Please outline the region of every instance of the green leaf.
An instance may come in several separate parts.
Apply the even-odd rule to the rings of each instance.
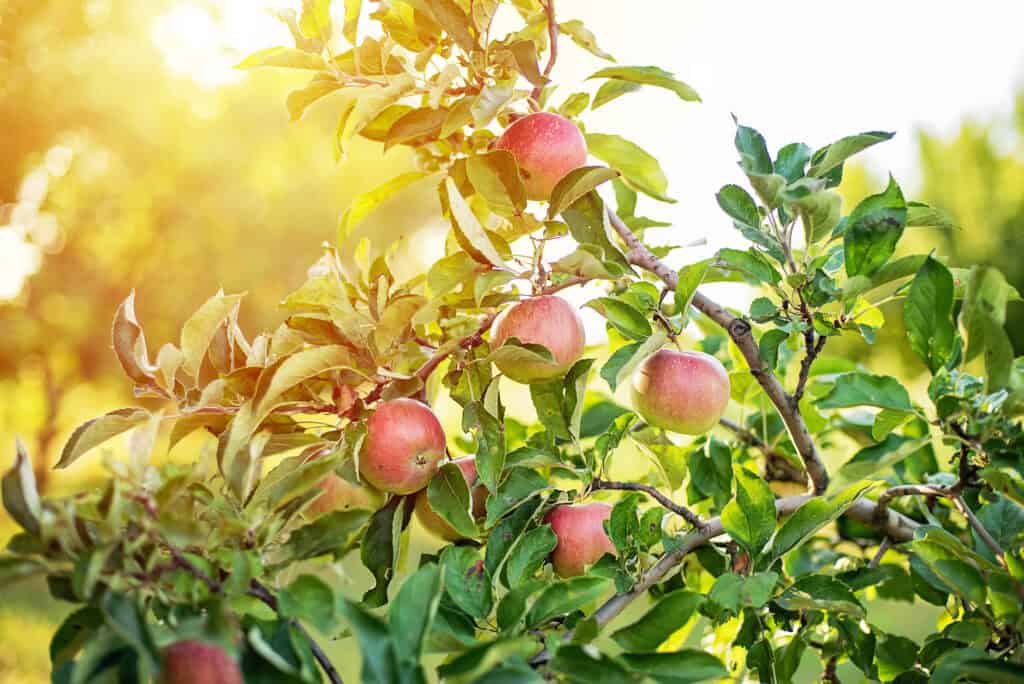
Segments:
[[[348,550],[354,545],[358,533],[363,529],[370,517],[370,512],[363,510],[344,510],[329,513],[319,517],[313,522],[292,531],[284,547],[286,557],[297,561],[332,554],[336,557]]]
[[[667,340],[666,332],[658,330],[645,340],[628,344],[616,350],[601,369],[599,374],[606,381],[613,392],[631,376],[636,367],[640,365],[645,359],[663,346]]]
[[[756,284],[763,283],[775,284],[781,280],[781,276],[771,264],[761,256],[752,250],[744,251],[728,248],[723,248],[717,254],[717,260],[720,267],[739,272]]]
[[[90,420],[76,428],[72,433],[62,450],[60,458],[55,468],[59,469],[66,468],[87,452],[118,435],[147,422],[151,414],[144,409],[134,408],[125,408],[116,410]]]
[[[463,430],[473,430],[477,440],[476,463],[478,476],[490,492],[496,491],[505,466],[506,448],[503,424],[494,416],[489,413],[479,400],[466,405],[463,411]],[[502,349],[509,346],[507,342]]]
[[[159,660],[157,647],[143,613],[138,604],[129,596],[112,591],[104,594],[99,603],[104,622],[108,628],[121,639],[132,647],[137,654],[153,665]]]
[[[581,198],[602,184],[619,176],[617,172],[609,168],[600,166],[582,166],[571,171],[558,182],[552,191],[549,202],[548,213],[549,219],[557,216]]]
[[[472,503],[469,487],[459,466],[453,463],[447,463],[440,468],[431,480],[427,488],[427,495],[431,509],[446,521],[461,535],[468,538],[476,537],[478,533],[477,527],[471,513]]]
[[[884,409],[875,416],[871,431],[872,439],[879,441],[885,440],[887,436],[891,435],[894,430],[904,424],[911,418],[913,414],[903,411],[890,409]]]
[[[789,335],[787,331],[779,329],[772,329],[765,332],[761,337],[759,341],[759,353],[768,368],[774,371],[776,369],[778,361],[778,349],[788,339]]]
[[[492,589],[492,580],[484,562],[481,558],[478,549],[466,546],[449,546],[441,553],[441,565],[443,572],[443,583],[448,594],[458,607],[474,618],[483,619],[489,615],[493,604]]]
[[[321,71],[326,68],[326,63],[320,55],[293,48],[281,47],[271,47],[252,53],[234,67],[238,69],[248,69],[262,67],[278,67]]]
[[[611,240],[611,229],[608,216],[603,202],[597,192],[591,192],[576,202],[569,208],[563,211],[562,215],[568,225],[572,237],[583,247],[592,246],[606,263],[613,263],[624,274],[633,272],[627,259]]]
[[[739,223],[757,229],[761,226],[761,218],[755,202],[745,190],[737,185],[730,184],[722,187],[716,196],[716,200],[724,212]]]
[[[863,607],[851,588],[841,581],[826,575],[808,575],[798,579],[794,584],[786,589],[774,602],[788,611],[819,610],[850,615],[856,618],[863,618],[866,614]]]
[[[456,43],[464,51],[468,53],[478,51],[480,47],[472,32],[470,19],[460,5],[454,0],[426,0],[426,4],[429,8],[435,19],[442,28]]]
[[[526,207],[527,200],[525,188],[514,157],[510,152],[503,150],[494,150],[483,154],[473,155],[467,158],[466,169],[469,180],[476,190],[494,211],[507,217],[520,215]]]
[[[356,636],[362,656],[362,684],[391,684],[400,681],[393,640],[386,624],[356,603],[343,598],[338,604],[338,608]]]
[[[550,525],[546,524],[527,532],[517,543],[508,558],[505,569],[509,587],[515,588],[531,578],[544,563],[557,544],[558,540]]]
[[[929,257],[922,266],[912,282],[904,306],[904,319],[911,348],[920,356],[933,374],[946,362],[953,350],[955,334],[952,317],[954,288],[953,277],[947,268],[937,261]]]
[[[492,84],[485,85],[482,91],[472,101],[469,111],[474,125],[478,128],[483,128],[489,124],[512,98],[515,92],[511,81],[499,81]]]
[[[4,506],[8,513],[25,531],[34,536],[38,536],[41,532],[40,516],[42,512],[42,505],[37,488],[33,465],[22,442],[19,438],[16,442],[16,454],[14,463],[11,469],[5,473],[0,484]]]
[[[1013,359],[1013,351],[1004,328],[1007,302],[1011,299],[1013,292],[1002,273],[993,267],[976,266],[968,273],[963,305],[960,316],[960,324],[967,337],[966,361],[972,360],[984,351],[986,374],[986,389],[991,392],[1008,386]]]
[[[571,613],[597,601],[610,587],[610,583],[606,578],[585,576],[558,581],[547,587],[534,603],[527,615],[526,622],[528,627],[538,627],[554,617]]]
[[[915,440],[889,433],[881,443],[864,448],[857,452],[851,459],[841,466],[837,474],[837,482],[854,482],[870,477],[883,470],[899,463],[928,445],[931,441],[930,436]],[[912,414],[903,414],[908,417]]]
[[[907,206],[908,213],[907,220],[907,227],[933,227],[948,230],[959,228],[954,219],[949,213],[942,209],[919,202],[908,201]]]
[[[574,19],[558,23],[559,32],[569,35],[575,44],[597,57],[609,61],[614,62],[615,60],[612,56],[598,47],[594,34],[584,26],[583,22],[579,20]]]
[[[435,140],[439,137],[441,129],[449,114],[449,110],[444,108],[417,108],[409,111],[402,115],[388,127],[385,137],[385,151],[398,144],[409,144],[414,145]]]
[[[777,532],[772,543],[771,552],[773,558],[778,559],[793,549],[802,544],[824,526],[834,521],[871,488],[873,484],[856,484],[833,496],[825,498],[817,497],[810,499],[785,520]]]
[[[488,536],[485,559],[485,564],[489,574],[496,577],[508,554],[522,535],[527,526],[533,519],[543,501],[541,497],[534,496],[522,502],[516,501],[511,513],[502,519],[494,528]],[[488,500],[488,516],[491,517],[491,502],[494,498],[493,494]],[[526,469],[514,469],[510,475],[510,480],[516,471]]]
[[[805,143],[791,143],[782,147],[778,153],[774,165],[774,171],[785,179],[787,183],[791,183],[804,176],[804,171],[807,163],[811,157],[811,150]]]
[[[871,146],[891,139],[896,133],[880,131],[871,131],[842,138],[821,149],[815,153],[813,164],[807,171],[807,175],[812,176],[822,177],[843,163],[846,159]]]
[[[619,80],[607,80],[600,86],[595,94],[590,108],[594,110],[614,100],[623,95],[639,90],[642,86],[637,83]]]
[[[710,261],[705,260],[684,266],[678,273],[677,286],[674,294],[675,310],[681,317],[680,327],[685,327],[688,318],[689,308],[697,289],[703,281],[711,265]]]
[[[634,143],[616,135],[597,133],[589,133],[585,135],[589,153],[605,162],[611,167],[621,172],[623,182],[634,189],[662,202],[674,203],[675,200],[667,196],[668,181],[658,161],[651,155]]]
[[[624,654],[622,659],[630,669],[643,673],[660,684],[694,684],[700,682],[725,679],[730,675],[719,659],[709,653],[697,650],[683,649],[672,653]]]
[[[574,684],[627,684],[631,682],[637,682],[638,678],[632,675],[616,660],[592,649],[573,644],[560,646],[549,665],[550,669]]]
[[[395,600],[389,608],[389,622],[395,645],[395,652],[399,659],[414,667],[419,666],[425,638],[430,631],[440,603],[442,591],[442,573],[437,564],[431,563],[422,566],[404,582]]]
[[[1000,495],[995,502],[986,504],[977,510],[977,517],[982,524],[1001,548],[1006,549],[1018,548],[1020,535],[1024,530],[1024,508]],[[993,560],[992,551],[972,532],[975,536],[975,546],[984,557]]]
[[[525,616],[528,608],[527,602],[530,597],[549,584],[546,579],[539,578],[534,580],[520,584],[506,594],[500,601],[496,611],[496,618],[499,629],[506,632],[516,627]]]
[[[530,671],[525,675],[514,665],[535,654],[537,650],[537,643],[530,635],[509,639],[497,639],[471,649],[439,667],[438,674],[445,684],[538,684],[539,678]]]
[[[62,664],[73,660],[79,651],[91,640],[95,637],[99,629],[103,624],[103,617],[99,610],[93,605],[87,605],[70,614],[61,624],[54,634],[50,642],[49,651],[52,666],[55,670]]]
[[[411,510],[412,497],[401,497],[395,496],[388,503],[373,514],[360,545],[360,552],[363,565],[373,574],[375,581],[374,587],[364,594],[363,601],[367,606],[376,607],[386,604],[388,587],[394,575],[400,550],[400,536]]]
[[[627,652],[654,652],[677,631],[686,625],[704,600],[703,594],[681,589],[666,594],[640,619],[612,634],[612,639]]]
[[[829,236],[840,221],[841,216],[842,196],[836,192],[829,190],[819,190],[794,200],[792,204],[796,209],[804,229],[805,240],[806,244],[813,244],[820,241]]]
[[[604,78],[625,81],[645,85],[650,85],[670,90],[676,94],[681,100],[699,102],[700,98],[696,91],[689,85],[675,78],[674,74],[654,66],[616,66],[603,69],[591,75],[587,79]]]
[[[748,175],[768,175],[773,173],[773,164],[764,137],[755,129],[738,124],[734,140],[734,144],[741,157],[740,162],[741,169]]]
[[[531,40],[519,40],[511,43],[507,48],[513,57],[517,68],[524,78],[535,86],[543,87],[549,83],[550,79],[542,74],[538,63],[537,44]]]
[[[508,266],[500,255],[478,219],[458,190],[453,179],[449,176],[440,187],[441,202],[447,206],[450,220],[456,236],[460,245],[477,260],[503,270],[508,270]]]
[[[625,337],[640,341],[647,340],[653,333],[652,328],[644,314],[623,300],[610,297],[602,297],[588,302],[584,305],[593,309],[599,313],[617,330]]]
[[[731,537],[748,551],[752,557],[757,556],[771,538],[774,531],[776,514],[773,495],[766,482],[748,469],[734,465],[734,478],[737,484],[736,498],[727,505],[721,513],[722,526]]]
[[[488,497],[486,504],[487,515],[485,525],[488,529],[510,511],[523,503],[533,495],[549,487],[548,480],[531,468],[524,468],[516,467],[509,470],[506,476],[495,492]]]
[[[335,627],[335,601],[334,594],[330,587],[320,579],[312,575],[305,574],[299,576],[278,594],[279,609],[282,616],[309,622],[321,632],[329,632]]]
[[[881,376],[858,372],[850,372],[837,375],[830,393],[817,402],[818,409],[835,409],[866,405],[887,409],[911,412],[913,408],[907,391],[897,379],[890,376]]]
[[[718,577],[708,593],[708,598],[723,608],[737,614],[745,607],[759,608],[765,605],[771,598],[779,578],[775,572],[759,572],[747,576],[743,576],[733,573],[727,573]]]
[[[870,196],[861,201],[847,218],[843,235],[846,272],[850,276],[871,275],[878,271],[892,256],[906,224],[907,210],[901,189],[890,175],[888,186],[883,193]]]
[[[590,98],[589,94],[582,92],[578,92],[570,94],[561,105],[557,108],[556,112],[568,118],[574,118],[579,116],[587,107],[590,103]]]

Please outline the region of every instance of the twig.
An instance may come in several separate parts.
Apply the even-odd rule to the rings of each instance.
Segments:
[[[787,457],[763,441],[757,434],[726,418],[721,418],[718,424],[734,433],[741,442],[760,450],[766,455],[766,463],[767,479],[777,481],[789,481],[803,483],[807,482],[807,473],[793,465]]]
[[[1005,553],[974,513],[959,494],[954,494],[949,497],[956,508],[967,520],[974,531],[990,549],[998,560],[1000,564],[1005,570],[1006,566]]]
[[[885,516],[890,502],[892,499],[905,496],[919,496],[948,497],[951,493],[949,488],[941,486],[929,485],[903,485],[890,488],[880,495],[877,502],[876,515],[881,519]]]
[[[892,543],[889,537],[884,537],[880,545],[878,550],[869,563],[868,567],[873,568],[878,567],[882,559],[886,553],[891,547]]]
[[[838,661],[837,656],[831,656],[827,662],[822,677],[822,681],[831,684],[842,684],[842,683],[837,674],[837,663]]]
[[[317,642],[299,621],[291,618],[290,622],[306,641],[314,657],[326,675],[331,684],[344,684],[338,672]],[[274,611],[278,613],[278,601],[269,589],[256,580],[252,580],[248,594],[261,601]]]
[[[603,480],[598,478],[593,480],[591,484],[592,489],[599,490],[639,491],[647,494],[659,502],[662,506],[679,515],[698,530],[703,528],[705,524],[698,515],[686,507],[676,503],[653,486],[641,484]]]
[[[692,305],[725,330],[743,355],[752,374],[780,413],[792,441],[803,461],[813,484],[814,493],[821,494],[827,490],[829,481],[828,473],[801,415],[782,385],[763,361],[749,322],[730,313],[698,291],[692,299]],[[612,226],[629,248],[627,257],[631,263],[655,274],[670,288],[675,289],[678,282],[677,274],[647,249],[623,221],[613,212],[609,210],[608,214]]]
[[[543,71],[543,76],[548,77],[554,68],[558,55],[558,44],[559,30],[555,15],[554,0],[547,0],[543,3],[547,18],[549,42],[549,56],[548,61]],[[530,96],[533,101],[538,101],[543,87],[537,84],[532,91]]]
[[[813,330],[809,330],[805,335],[806,353],[800,364],[800,370],[797,384],[792,397],[793,404],[797,405],[802,398],[813,362],[822,351],[828,338],[819,334],[815,343]]]

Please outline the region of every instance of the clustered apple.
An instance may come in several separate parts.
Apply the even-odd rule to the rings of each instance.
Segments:
[[[162,653],[160,684],[243,684],[242,674],[236,661],[220,646],[195,640],[183,640],[166,647]]]
[[[727,371],[715,357],[699,352],[684,352],[662,349],[647,358],[634,373],[632,381],[632,405],[649,424],[677,433],[693,435],[706,433],[716,425],[724,412],[730,397],[730,383]]]
[[[498,140],[495,147],[510,152],[515,158],[525,185],[527,197],[533,200],[548,200],[558,181],[571,171],[585,164],[587,156],[586,142],[578,127],[570,120],[557,114],[546,112],[538,112],[520,118],[507,128]]]
[[[585,343],[585,334],[582,321],[578,313],[566,300],[554,295],[543,295],[526,299],[504,310],[495,320],[492,327],[492,347],[497,348],[510,338],[517,338],[521,343],[541,345],[551,352],[553,361],[536,358],[507,357],[497,360],[497,367],[511,379],[524,384],[551,379],[565,374],[583,354]]]

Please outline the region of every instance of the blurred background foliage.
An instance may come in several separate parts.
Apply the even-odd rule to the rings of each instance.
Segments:
[[[9,452],[15,433],[29,441],[41,488],[53,494],[75,490],[95,471],[86,466],[55,474],[50,468],[69,429],[90,417],[133,401],[109,347],[109,322],[115,306],[134,288],[138,291],[139,316],[156,346],[170,339],[185,318],[218,288],[249,293],[241,316],[251,331],[277,324],[277,300],[300,283],[349,201],[412,165],[407,153],[399,148],[384,155],[378,144],[358,140],[346,160],[336,161],[325,144],[336,126],[329,107],[314,109],[299,123],[290,123],[280,99],[302,76],[265,70],[214,87],[172,72],[148,26],[174,6],[173,0],[8,0],[0,5],[0,336],[0,442]],[[931,244],[954,265],[991,262],[1019,289],[1024,288],[1024,263],[1016,249],[1024,230],[1024,100],[1021,96],[1016,112],[964,122],[953,137],[917,133],[922,183],[915,197],[950,211],[960,225],[957,230],[908,233],[903,250]],[[0,684],[48,682],[46,642],[66,609],[23,585],[0,593]],[[921,372],[905,346],[899,305],[884,309],[889,321],[875,347],[848,341],[848,353],[899,375]],[[849,205],[884,186],[884,179],[852,166],[843,187]],[[1008,327],[1017,355],[1024,354],[1024,304],[1010,305]],[[9,537],[13,527],[0,516],[0,541]],[[351,658],[344,662],[349,676],[359,667]]]

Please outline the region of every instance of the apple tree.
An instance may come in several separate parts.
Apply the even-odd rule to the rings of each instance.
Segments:
[[[295,45],[261,50],[239,66],[304,70],[312,78],[286,99],[293,119],[315,104],[339,112],[337,134],[323,144],[340,157],[356,136],[414,150],[419,168],[355,199],[306,281],[283,299],[284,321],[273,331],[249,334],[237,323],[242,296],[217,292],[183,323],[180,339],[151,352],[131,296],[114,313],[113,350],[141,402],[90,420],[72,434],[56,467],[67,469],[115,436],[129,434],[126,459],[107,458],[108,479],[69,498],[40,498],[24,448],[2,480],[3,504],[21,528],[0,559],[4,582],[42,574],[53,597],[78,604],[50,642],[54,682],[340,682],[323,639],[348,639],[361,654],[362,682],[605,682],[792,681],[801,663],[816,663],[821,681],[839,681],[840,666],[881,682],[1024,682],[1023,434],[1024,366],[1014,359],[1003,325],[1007,303],[1020,297],[992,267],[951,268],[935,253],[896,256],[904,230],[949,222],[940,210],[905,198],[898,182],[848,208],[837,193],[848,158],[892,135],[872,130],[816,147],[792,141],[773,152],[757,129],[736,124],[738,171],[716,196],[724,217],[750,244],[675,269],[665,261],[674,248],[646,244],[645,231],[667,224],[638,214],[638,196],[671,202],[658,160],[623,135],[587,129],[586,112],[642,88],[659,88],[687,104],[700,100],[693,88],[659,67],[619,65],[580,20],[558,16],[553,0],[396,0],[372,3],[362,23],[360,1],[306,0],[301,13],[285,14]],[[830,339],[857,334],[870,342],[885,323],[880,304],[901,301],[907,344],[920,360],[920,377],[900,379],[828,354]],[[945,611],[921,642],[877,627],[869,603],[879,597]],[[569,39],[603,62],[580,92],[561,93],[551,78],[560,42]],[[586,283],[603,291],[585,305],[606,320],[607,342],[588,341],[579,311],[558,293]],[[364,594],[332,583],[325,567],[356,554],[374,580]],[[754,292],[748,309],[725,308],[702,293],[704,283],[745,282]],[[401,274],[396,254],[410,243],[443,245],[443,256],[420,272]],[[171,450],[196,431],[208,438],[188,460],[153,459],[158,434],[168,434]],[[427,196],[436,221],[425,227],[394,221],[396,209]],[[510,389],[531,398],[536,420],[525,424],[505,412]],[[432,534],[437,551],[411,557],[408,539],[411,534]],[[445,427],[434,410],[456,406],[462,418]]]

